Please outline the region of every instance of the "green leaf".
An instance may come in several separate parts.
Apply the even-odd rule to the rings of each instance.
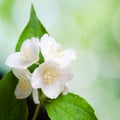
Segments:
[[[26,39],[34,37],[40,37],[38,38],[42,37],[43,34],[47,33],[46,29],[44,27],[40,21],[39,20],[37,16],[36,15],[33,5],[32,4],[31,10],[30,19],[27,26],[25,28],[20,37],[18,42],[16,46],[16,51],[20,51],[20,48],[22,44]]]
[[[16,77],[11,73],[13,72],[9,72],[0,82],[0,120],[19,120],[17,119],[22,120],[27,120],[27,116],[28,112],[27,113],[27,108],[25,100],[20,100],[16,99],[14,93],[17,82],[17,81]]]
[[[52,101],[53,100],[47,101],[46,100],[45,106],[49,116],[51,119],[52,120],[97,120],[96,115],[95,117],[94,111],[90,105],[82,98],[78,96],[71,93],[69,93],[65,96],[61,95],[56,99]]]
[[[3,21],[12,22],[13,22],[12,19],[13,21],[12,17],[13,9],[15,1],[16,0],[7,1],[9,0],[5,0],[1,2],[0,3],[0,17]]]

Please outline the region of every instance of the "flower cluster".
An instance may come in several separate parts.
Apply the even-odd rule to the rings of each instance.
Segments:
[[[47,97],[53,99],[58,97],[60,93],[66,94],[68,87],[68,82],[73,78],[73,74],[70,68],[71,62],[76,59],[76,55],[74,51],[70,49],[66,50],[62,50],[62,48],[60,44],[55,41],[53,37],[48,36],[48,34],[44,34],[42,38],[40,40],[37,38],[33,38],[25,40],[22,45],[21,48],[20,52],[17,52],[10,55],[8,57],[6,60],[6,64],[12,68],[13,73],[18,79],[18,83],[15,90],[15,94],[16,98],[21,99],[28,97],[32,92],[34,102],[37,104],[39,104],[40,103],[38,95],[38,89],[40,88],[45,95]],[[34,64],[40,65],[36,68],[35,68],[33,72],[30,72],[29,67],[33,65]],[[41,63],[39,62],[41,58],[40,53],[43,57],[45,62]]]

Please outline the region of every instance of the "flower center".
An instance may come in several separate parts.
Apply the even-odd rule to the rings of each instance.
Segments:
[[[53,69],[48,69],[44,71],[44,75],[43,78],[45,83],[49,84],[55,82],[57,79],[58,73]]]
[[[25,49],[21,51],[20,55],[23,60],[30,60],[31,59],[31,55],[32,51],[30,48],[25,48]]]
[[[30,87],[30,82],[29,81],[24,79],[24,78],[21,77],[21,79],[19,79],[19,84],[20,88],[24,91],[28,90]]]
[[[53,46],[55,45],[51,45],[50,48],[50,54],[52,54],[55,58],[59,57],[63,57],[63,53],[61,48],[59,47],[60,48]]]

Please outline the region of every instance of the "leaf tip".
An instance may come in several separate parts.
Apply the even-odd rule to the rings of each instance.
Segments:
[[[31,15],[30,13],[31,17],[33,13],[36,14],[35,11],[34,5],[32,3],[31,6]]]

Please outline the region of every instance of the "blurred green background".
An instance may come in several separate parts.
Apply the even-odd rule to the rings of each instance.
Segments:
[[[39,18],[46,28],[50,34],[52,36],[59,42],[63,45],[64,48],[73,48],[77,53],[77,60],[73,64],[75,75],[74,80],[70,82],[70,91],[71,91],[85,98],[94,108],[97,116],[99,120],[120,120],[120,0],[0,0],[0,71],[3,75],[10,69],[5,64],[5,59],[10,53],[14,52],[15,46],[20,35],[22,31],[27,23],[29,19],[29,15],[30,11],[31,3],[33,3]]]

